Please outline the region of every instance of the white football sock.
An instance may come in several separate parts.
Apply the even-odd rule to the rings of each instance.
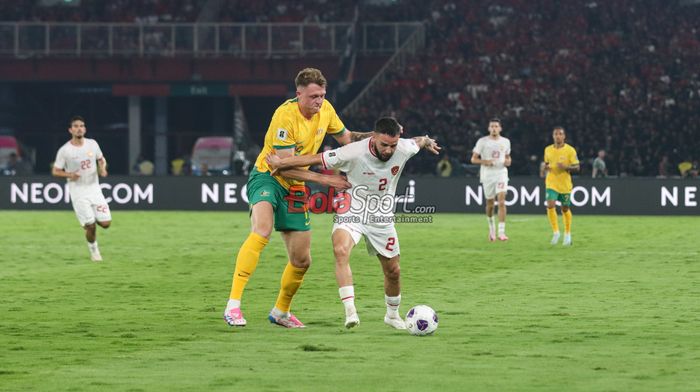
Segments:
[[[233,299],[229,299],[227,304],[226,309],[227,312],[232,309],[235,308],[240,308],[241,302],[240,300]]]
[[[488,217],[487,215],[488,226],[489,224],[489,229],[491,232],[495,231],[495,221],[494,216]]]
[[[354,301],[354,286],[350,285],[348,286],[344,286],[339,289],[339,296],[343,304],[345,309],[346,315],[350,315],[356,312]]]
[[[283,317],[289,317],[289,312],[284,312],[275,307],[274,306],[271,312],[272,315],[278,318]]]
[[[505,222],[499,222],[498,225],[498,231],[499,235],[504,235],[505,233]]]
[[[400,305],[401,299],[401,295],[395,296],[396,297],[388,296],[385,293],[385,300],[387,307],[387,315],[392,318],[399,317],[398,310]]]

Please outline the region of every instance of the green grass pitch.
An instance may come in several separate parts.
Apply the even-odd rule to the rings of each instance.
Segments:
[[[696,217],[574,216],[573,247],[549,246],[550,233],[545,215],[509,215],[507,243],[488,243],[484,215],[437,214],[432,224],[403,224],[398,226],[402,255],[402,315],[413,305],[425,303],[437,310],[441,323],[435,335],[421,338],[385,327],[381,268],[376,260],[367,256],[363,243],[355,249],[352,261],[361,326],[348,332],[343,327],[344,313],[337,294],[330,243],[331,215],[313,216],[312,266],[293,304],[293,310],[309,328],[291,331],[269,324],[266,317],[275,300],[286,257],[278,234],[274,234],[244,294],[243,307],[249,326],[237,329],[227,327],[221,317],[229,291],[235,254],[249,229],[247,214],[190,212],[114,212],[114,227],[97,232],[104,263],[91,263],[82,233],[72,212],[4,212],[0,213],[0,391],[89,391],[100,390],[147,391],[529,391],[698,391],[700,385],[700,220]]]

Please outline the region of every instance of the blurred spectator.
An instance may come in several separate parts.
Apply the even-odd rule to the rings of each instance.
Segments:
[[[24,176],[33,174],[33,168],[31,163],[25,161],[19,158],[17,154],[13,152],[9,156],[8,162],[2,171],[2,174],[6,176]]]
[[[171,174],[177,176],[183,175],[183,168],[185,164],[185,160],[181,157],[177,157],[171,161]]]
[[[439,177],[450,177],[452,173],[452,165],[450,161],[447,153],[443,153],[441,160],[437,163],[436,172]]]
[[[690,170],[689,171],[689,176],[693,178],[698,178],[700,175],[700,166],[697,159],[692,162],[692,166]]]
[[[693,163],[692,158],[689,158],[678,164],[678,168],[680,176],[683,178],[685,178],[691,174],[692,173],[690,173],[693,168]]]
[[[608,173],[605,161],[605,150],[599,150],[597,156],[594,160],[592,166],[592,178],[596,178],[600,177],[605,178],[608,176]]]
[[[211,176],[211,172],[209,170],[208,164],[206,163],[201,163],[200,169],[196,174],[200,176]]]
[[[658,168],[658,173],[657,177],[660,178],[668,178],[670,175],[670,169],[671,167],[668,156],[664,155],[659,163]]]
[[[136,162],[132,168],[135,175],[149,176],[153,175],[154,169],[154,163],[147,159],[143,155],[139,155]]]

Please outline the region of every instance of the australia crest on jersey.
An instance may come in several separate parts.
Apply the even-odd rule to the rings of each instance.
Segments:
[[[391,169],[391,171],[392,175],[396,176],[400,168],[399,166],[394,166]]]

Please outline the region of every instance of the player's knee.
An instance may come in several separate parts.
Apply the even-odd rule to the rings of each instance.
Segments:
[[[400,277],[400,267],[398,263],[396,263],[388,265],[385,271],[385,275],[389,280],[394,281],[399,281]]]
[[[271,225],[263,224],[256,224],[252,229],[253,232],[265,238],[269,239],[271,235],[272,231],[272,227]]]
[[[334,244],[333,249],[336,260],[343,259],[345,262],[350,255],[351,247],[344,244]]]
[[[111,224],[111,221],[103,221],[101,222],[97,222],[98,225],[105,229],[109,228]]]
[[[311,258],[310,254],[303,256],[299,256],[290,258],[290,262],[294,267],[299,268],[309,268],[311,263]]]

